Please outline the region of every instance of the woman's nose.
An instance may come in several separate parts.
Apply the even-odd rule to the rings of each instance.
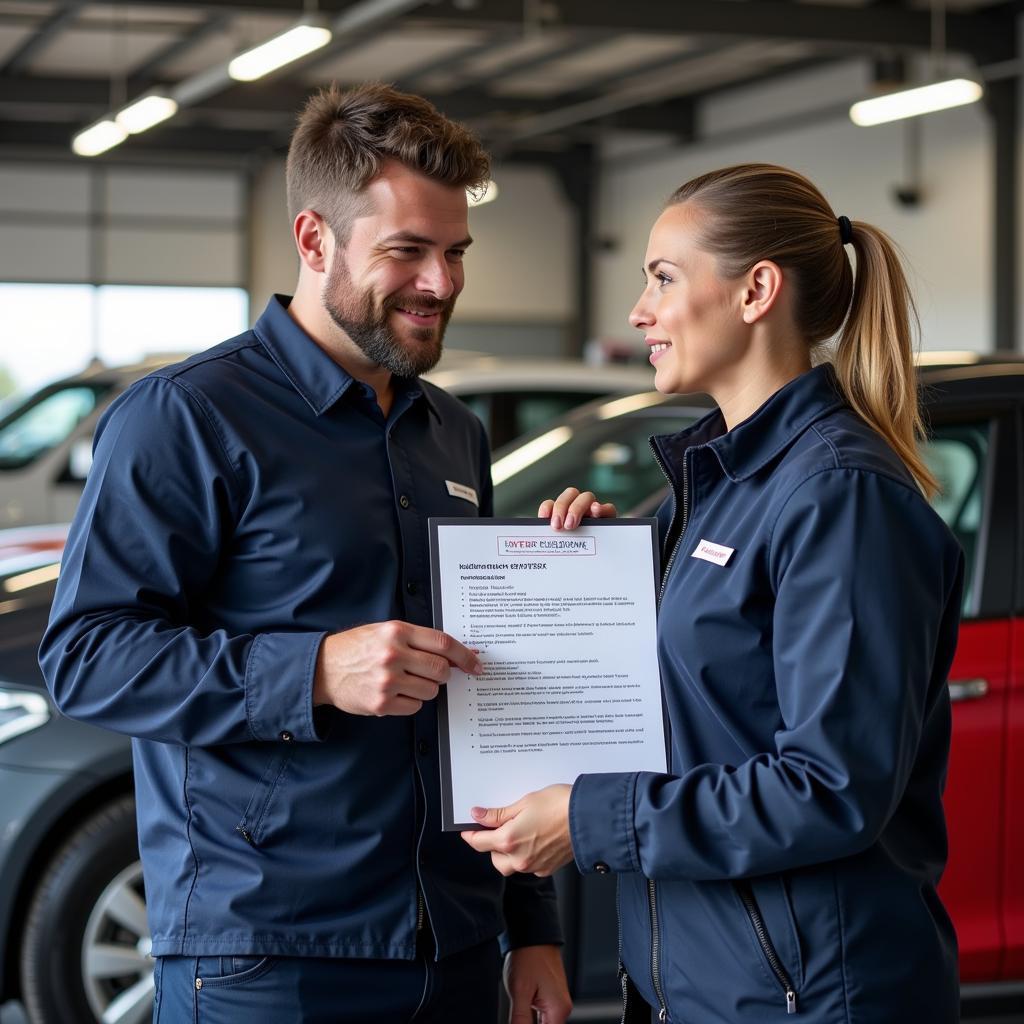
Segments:
[[[651,325],[654,321],[654,317],[650,310],[646,300],[647,296],[645,291],[640,297],[629,315],[628,320],[629,324],[634,328],[643,330]]]

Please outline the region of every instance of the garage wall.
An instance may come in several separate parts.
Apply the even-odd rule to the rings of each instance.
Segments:
[[[573,216],[556,180],[546,170],[514,166],[496,166],[493,173],[500,190],[498,199],[470,211],[470,231],[475,241],[467,257],[467,283],[458,303],[449,338],[452,346],[529,354],[561,355],[566,329],[573,317],[572,260]],[[298,266],[286,214],[284,160],[275,160],[263,167],[252,184],[252,315],[257,315],[273,292],[291,292]]]
[[[81,165],[27,164],[14,163],[0,166],[0,282],[35,282],[245,286],[246,181],[238,171],[176,169],[172,171]]]
[[[596,329],[601,336],[630,338],[635,334],[624,321],[639,292],[639,272],[650,226],[666,196],[683,180],[719,166],[753,160],[786,164],[806,174],[820,186],[838,213],[875,223],[890,233],[904,249],[921,314],[923,347],[988,350],[992,347],[991,285],[992,209],[991,130],[982,103],[920,119],[924,201],[916,208],[901,207],[892,196],[893,188],[904,181],[907,122],[867,129],[854,127],[844,112],[850,101],[867,93],[867,68],[858,63],[827,71],[806,72],[765,86],[724,94],[702,110],[702,128],[711,138],[693,147],[664,146],[623,153],[622,142],[612,143],[606,161],[599,216],[601,235],[614,242],[615,248],[598,256],[596,274]]]

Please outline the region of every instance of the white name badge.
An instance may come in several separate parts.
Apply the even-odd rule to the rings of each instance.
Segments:
[[[691,557],[704,560],[720,566],[726,566],[735,549],[701,539],[696,548],[692,553]]]
[[[474,506],[479,507],[479,501],[477,493],[474,488],[448,480],[445,482],[449,495],[463,499],[472,503]]]

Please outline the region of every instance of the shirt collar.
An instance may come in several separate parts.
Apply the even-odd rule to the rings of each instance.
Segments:
[[[668,447],[677,452],[682,447],[706,445],[714,452],[727,476],[735,482],[749,478],[791,444],[813,423],[846,404],[840,392],[833,367],[826,363],[805,372],[778,390],[748,418],[726,433],[722,413],[717,409],[680,434],[672,436]]]
[[[254,327],[254,332],[275,363],[317,416],[323,415],[355,383],[355,379],[328,355],[287,312],[292,297],[274,294]],[[405,393],[410,401],[422,398],[428,408],[440,422],[440,416],[435,404],[418,378],[407,380],[392,378],[396,393]]]

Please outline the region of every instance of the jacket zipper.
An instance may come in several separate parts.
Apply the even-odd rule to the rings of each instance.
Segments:
[[[659,607],[667,584],[668,576],[686,530],[688,522],[689,510],[688,479],[688,458],[684,453],[683,466],[682,493],[681,502],[674,482],[668,472],[659,451],[651,438],[649,444],[656,461],[666,478],[672,492],[674,505],[672,519],[670,525],[670,535],[675,524],[675,517],[680,505],[682,505],[679,531],[667,561],[664,567],[658,597]]]
[[[666,587],[669,574],[687,528],[689,515],[688,470],[688,454],[684,453],[682,472],[682,493],[681,500],[674,483],[666,468],[660,453],[652,438],[649,443],[655,459],[669,483],[673,496],[674,507],[670,528],[670,535],[675,524],[676,512],[681,512],[679,530],[664,568],[658,598],[659,608]],[[667,1006],[661,983],[660,958],[660,938],[657,909],[656,882],[648,878],[647,883],[651,931],[651,973],[653,985],[659,1003],[658,1020],[664,1023],[668,1018]]]
[[[650,917],[651,923],[651,967],[652,981],[659,1005],[658,1018],[659,1022],[664,1022],[668,1020],[667,1006],[661,984],[660,961],[660,937],[657,913],[656,890],[656,883],[651,878],[647,881]]]
[[[620,891],[620,887],[616,879],[615,904],[617,928],[617,969],[622,999],[622,1012],[620,1024],[627,1024],[627,1017],[629,1013],[629,1003],[628,976],[624,965],[622,951],[623,946]]]
[[[782,988],[785,996],[787,1014],[795,1014],[797,1010],[797,998],[794,986],[773,945],[749,883],[736,882],[735,887],[743,903],[756,935],[759,944],[772,972]]]

